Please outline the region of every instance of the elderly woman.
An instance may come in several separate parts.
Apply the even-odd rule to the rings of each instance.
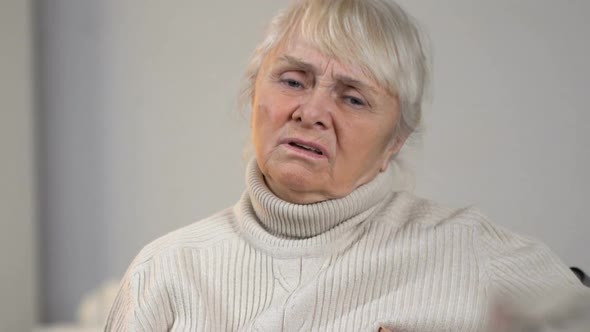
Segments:
[[[451,210],[394,188],[399,175],[391,166],[404,143],[420,123],[422,101],[427,78],[427,58],[415,22],[391,0],[302,0],[276,16],[263,43],[255,50],[248,72],[248,94],[252,110],[251,126],[256,158],[249,163],[246,175],[247,190],[235,206],[163,237],[145,247],[131,265],[124,278],[106,328],[110,331],[317,331],[482,331],[493,318],[490,304],[495,296],[507,298],[532,298],[558,290],[583,292],[581,284],[546,246],[494,225],[474,209]]]

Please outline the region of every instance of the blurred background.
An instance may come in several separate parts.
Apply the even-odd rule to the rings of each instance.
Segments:
[[[238,111],[237,100],[247,60],[274,11],[287,5],[287,0],[218,1],[46,0],[1,0],[0,9],[0,331],[40,331],[48,326],[64,324],[79,325],[80,307],[89,294],[111,281],[115,285],[140,247],[167,232],[200,219],[235,203],[244,188],[242,150],[249,137],[247,112]],[[516,231],[540,238],[556,251],[568,265],[590,270],[590,222],[586,209],[590,195],[590,111],[587,98],[590,85],[589,2],[585,0],[447,0],[399,0],[421,23],[431,37],[434,54],[434,85],[432,102],[426,107],[424,139],[405,150],[412,160],[417,193],[453,207],[477,205],[494,221]]]

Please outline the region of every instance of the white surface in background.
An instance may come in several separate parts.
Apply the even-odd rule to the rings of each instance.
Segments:
[[[73,324],[57,324],[55,325],[51,325],[39,326],[32,330],[34,332],[102,332],[104,327],[84,327]]]

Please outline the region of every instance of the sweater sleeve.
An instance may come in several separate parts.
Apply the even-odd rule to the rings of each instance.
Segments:
[[[131,294],[133,292],[131,284],[131,278],[125,277],[121,283],[119,291],[111,308],[107,322],[105,327],[105,331],[133,331],[134,305]]]
[[[538,328],[553,327],[563,325],[576,326],[586,332],[590,326],[590,288],[585,287],[568,267],[543,243],[511,232],[486,220],[482,220],[479,232],[479,255],[490,301],[493,312],[492,317],[504,321],[509,321],[514,331],[521,331],[516,327]]]
[[[132,265],[121,282],[120,288],[112,307],[104,331],[168,331],[172,320],[172,312],[165,287],[160,279],[155,276],[153,269],[149,265],[136,268]]]
[[[555,289],[571,289],[581,291],[587,291],[569,268],[543,243],[511,232],[501,227],[483,219],[479,236],[480,253],[489,285],[491,289],[504,295],[517,296],[531,296],[540,295]]]

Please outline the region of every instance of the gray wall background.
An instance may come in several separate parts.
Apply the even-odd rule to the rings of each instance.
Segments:
[[[162,234],[209,215],[236,202],[244,187],[242,149],[248,138],[248,119],[237,111],[236,98],[247,59],[270,16],[288,1],[155,1],[107,0],[101,1],[49,0],[37,2],[39,44],[41,201],[42,321],[72,321],[81,296],[109,278],[119,278],[132,258],[143,245]],[[452,206],[478,205],[495,221],[517,231],[543,239],[569,264],[590,269],[587,241],[590,229],[585,209],[590,193],[589,115],[587,101],[590,73],[588,40],[590,3],[584,0],[506,0],[488,1],[458,0],[402,0],[402,4],[421,21],[430,34],[434,50],[434,99],[425,112],[426,128],[423,143],[413,149],[417,193]]]
[[[32,71],[32,31],[31,8],[29,1],[0,1],[0,331],[30,331],[34,323],[37,311],[37,253],[35,216],[36,218],[34,152],[33,86]]]

